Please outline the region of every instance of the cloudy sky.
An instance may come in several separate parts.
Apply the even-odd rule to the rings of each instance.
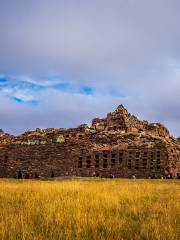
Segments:
[[[90,124],[93,117],[104,117],[106,113],[112,111],[120,104],[124,104],[130,112],[142,119],[146,119],[152,122],[163,122],[175,136],[180,135],[180,16],[180,0],[26,0],[22,1],[16,0],[0,0],[0,128],[13,134],[19,134],[24,131],[34,129],[38,127],[44,128],[51,127],[74,127],[81,123]]]

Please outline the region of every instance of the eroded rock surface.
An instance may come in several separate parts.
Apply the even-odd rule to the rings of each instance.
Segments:
[[[106,118],[102,119],[98,118],[93,119],[91,128],[84,124],[76,128],[65,129],[63,128],[56,129],[52,128],[43,130],[38,128],[34,131],[30,131],[18,136],[12,136],[0,130],[0,177],[17,177],[19,172],[24,176],[32,177],[69,176],[97,176],[108,177],[112,176],[117,177],[128,177],[135,176],[141,178],[158,178],[162,177],[169,178],[176,178],[180,176],[180,140],[172,137],[166,127],[159,123],[148,123],[148,121],[142,121],[129,113],[121,104],[114,112],[108,113]]]

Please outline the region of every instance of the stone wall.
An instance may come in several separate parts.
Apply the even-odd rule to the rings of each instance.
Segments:
[[[45,177],[50,177],[52,174],[57,177],[64,176],[90,176],[95,175],[105,177],[113,176],[118,177],[131,177],[133,174],[140,178],[148,178],[149,176],[158,178],[162,177],[171,177],[176,178],[180,172],[180,141],[170,137],[168,130],[161,124],[150,124],[146,121],[140,121],[134,116],[128,113],[124,106],[120,106],[112,113],[108,113],[107,118],[101,119],[98,118],[94,119],[91,128],[84,124],[76,128],[66,129],[53,129],[53,128],[42,130],[38,128],[35,131],[27,132],[17,137],[6,134],[1,131],[0,140],[0,177],[17,177],[18,172],[21,171],[24,177],[27,173],[32,178],[36,176]]]

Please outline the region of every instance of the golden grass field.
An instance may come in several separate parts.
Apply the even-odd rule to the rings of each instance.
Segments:
[[[31,240],[35,240],[77,239],[81,240],[85,239],[98,240],[102,239],[129,240],[145,239],[160,240],[180,240],[180,181],[170,180],[154,180],[90,179],[84,180],[43,181],[23,180],[0,180],[0,240],[12,240],[16,239]]]

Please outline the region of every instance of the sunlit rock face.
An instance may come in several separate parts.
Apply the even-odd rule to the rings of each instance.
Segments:
[[[27,132],[19,136],[12,136],[0,130],[0,177],[17,177],[21,171],[22,177],[43,177],[80,176],[123,177],[130,177],[135,176],[139,178],[178,178],[180,175],[180,141],[172,137],[166,127],[159,123],[148,123],[148,121],[142,121],[130,114],[125,107],[121,105],[114,111],[107,114],[106,118],[102,119],[98,118],[93,119],[92,124],[89,128],[85,123],[76,128],[67,129],[61,128],[56,129],[52,128],[43,130],[38,128],[35,131]]]

